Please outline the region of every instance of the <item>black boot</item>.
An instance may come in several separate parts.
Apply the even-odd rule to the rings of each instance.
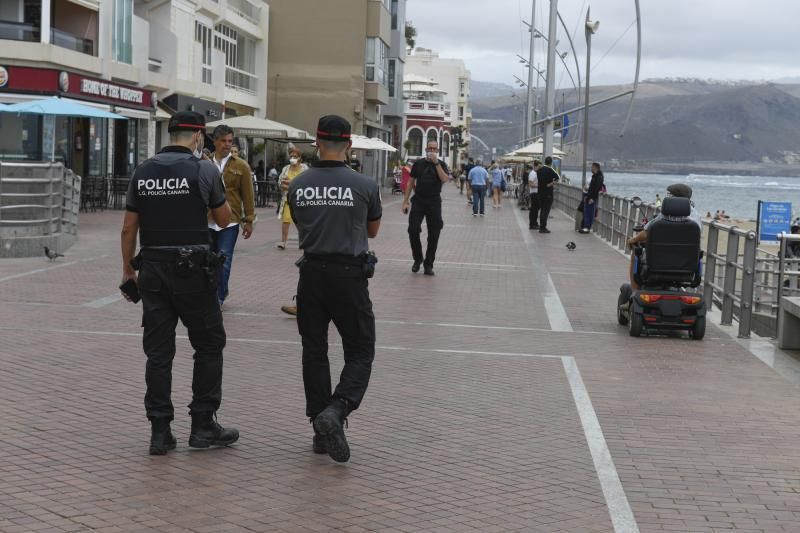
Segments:
[[[198,413],[192,413],[191,433],[189,439],[189,446],[195,448],[207,448],[211,446],[226,446],[236,442],[239,438],[239,434],[238,430],[234,428],[226,429],[219,425],[214,418],[214,414],[210,412],[200,412]]]
[[[324,440],[326,451],[332,459],[338,462],[347,462],[350,457],[350,453],[349,446],[344,434],[343,428],[346,418],[350,411],[345,400],[336,397],[329,406],[318,415],[316,416],[313,424],[316,433],[320,435]]]
[[[313,452],[317,454],[327,454],[326,438],[315,430],[313,441]]]
[[[152,430],[149,451],[149,455],[166,455],[168,451],[175,449],[177,443],[175,438],[171,432],[170,425],[170,420],[166,418],[151,418],[151,424]]]

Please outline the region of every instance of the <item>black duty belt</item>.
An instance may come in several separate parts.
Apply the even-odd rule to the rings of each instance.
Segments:
[[[167,250],[147,248],[143,248],[140,252],[143,259],[147,261],[160,262],[176,262],[181,256],[179,249]],[[190,248],[192,255],[205,255],[208,251],[208,249],[191,247]]]
[[[310,262],[320,263],[324,263],[359,266],[363,264],[364,260],[363,256],[353,256],[342,254],[316,254],[304,253],[305,259]]]

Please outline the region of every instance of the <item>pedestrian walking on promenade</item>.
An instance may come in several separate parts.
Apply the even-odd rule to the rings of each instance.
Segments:
[[[302,161],[302,154],[298,148],[291,146],[288,151],[289,159],[289,164],[283,168],[279,178],[280,190],[283,192],[282,197],[282,201],[279,218],[282,220],[281,242],[276,245],[279,250],[285,250],[287,245],[290,226],[292,222],[291,215],[287,201],[287,196],[286,192],[292,180],[308,168]]]
[[[231,221],[227,226],[221,227],[213,219],[209,220],[208,226],[211,232],[212,250],[225,255],[225,262],[221,270],[217,293],[220,305],[225,301],[229,292],[229,281],[234,250],[241,227],[243,239],[249,239],[252,234],[255,220],[255,203],[252,180],[249,165],[244,161],[231,153],[234,133],[232,128],[226,125],[218,125],[212,133],[215,151],[211,159],[222,175],[227,201],[231,208]]]
[[[226,337],[216,293],[217,275],[221,257],[210,251],[207,212],[220,227],[228,226],[231,214],[219,172],[213,163],[199,158],[205,135],[205,117],[194,112],[178,112],[169,121],[170,144],[138,167],[129,183],[121,240],[123,283],[135,284],[143,304],[143,348],[147,357],[145,407],[152,429],[149,453],[162,456],[177,446],[170,427],[175,414],[171,398],[172,364],[176,351],[176,328],[179,318],[186,327],[190,342],[195,351],[191,402],[188,407],[192,420],[189,445],[198,448],[232,444],[239,439],[238,430],[222,428],[214,419],[221,403],[222,353]],[[141,250],[134,259],[138,234]],[[132,299],[129,291],[125,298]]]
[[[521,175],[521,184],[518,197],[518,206],[521,210],[525,210],[529,208],[530,202],[529,177],[532,167],[526,164]]]
[[[547,226],[549,215],[554,199],[554,188],[555,182],[559,180],[559,175],[552,167],[552,157],[549,156],[545,158],[545,164],[537,170],[537,175],[538,195],[540,210],[539,233],[551,233]]]
[[[529,230],[536,230],[540,229],[539,220],[540,202],[539,198],[538,181],[537,173],[542,166],[540,160],[534,160],[533,167],[528,176],[528,187],[530,198],[529,225]]]
[[[583,224],[580,233],[590,233],[595,216],[597,204],[599,200],[599,196],[604,184],[604,177],[599,163],[595,162],[591,164],[592,177],[588,189],[584,198],[583,215]]]
[[[351,455],[343,428],[347,416],[360,405],[368,385],[375,351],[375,321],[368,289],[368,280],[375,263],[373,255],[368,254],[368,239],[377,236],[382,214],[380,192],[375,180],[355,172],[346,166],[346,155],[351,146],[351,125],[343,118],[331,115],[320,118],[317,130],[319,162],[293,180],[289,187],[288,194],[292,216],[297,226],[304,255],[298,263],[301,272],[297,290],[297,322],[302,341],[302,362],[307,414],[314,427],[313,451],[317,453],[326,453],[337,462],[346,462]],[[328,327],[332,320],[341,336],[345,362],[338,385],[332,393],[328,353]]]
[[[411,180],[404,194],[404,200],[402,206],[402,211],[409,214],[409,221],[408,230],[413,260],[412,272],[419,272],[420,265],[424,265],[424,274],[434,276],[433,268],[440,234],[443,227],[441,191],[442,185],[448,181],[450,172],[446,163],[438,158],[439,149],[437,141],[429,141],[426,146],[426,157],[415,161],[411,171]],[[424,257],[420,238],[423,217],[427,226],[427,247]],[[414,194],[410,201],[410,214],[409,211],[409,198],[413,188]]]
[[[505,180],[505,171],[499,167],[496,163],[492,162],[491,179],[492,196],[493,204],[493,208],[502,208],[502,196],[505,186],[504,184]]]
[[[475,166],[470,171],[468,179],[471,185],[472,195],[472,206],[473,216],[478,216],[483,217],[485,214],[485,192],[489,178],[487,170],[481,164],[480,159]]]
[[[475,160],[471,157],[470,157],[466,166],[465,165],[466,184],[467,204],[470,205],[473,203],[473,197],[470,179],[469,178],[470,171],[475,167]]]

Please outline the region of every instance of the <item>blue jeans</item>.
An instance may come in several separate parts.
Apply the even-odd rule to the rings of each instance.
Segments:
[[[485,193],[486,187],[484,186],[472,185],[473,200],[472,204],[473,214],[484,214],[485,206]]]
[[[217,231],[210,229],[212,245],[211,243],[212,251],[225,254],[225,261],[219,272],[218,277],[217,295],[221,304],[228,295],[228,285],[232,264],[232,258],[236,242],[237,242],[240,226],[236,225]]]
[[[584,203],[583,222],[582,227],[591,230],[595,215],[596,206],[596,202],[590,204],[587,199]]]

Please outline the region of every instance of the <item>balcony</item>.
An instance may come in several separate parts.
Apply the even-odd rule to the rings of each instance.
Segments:
[[[40,42],[40,29],[39,25],[10,21],[0,20],[0,39],[21,41],[36,42]]]
[[[242,70],[231,67],[226,67],[225,76],[225,83],[226,87],[232,89],[252,95],[257,95],[258,76],[255,75]]]
[[[421,117],[428,117],[433,119],[444,120],[449,117],[450,112],[449,105],[441,102],[433,102],[421,100],[405,100],[404,105],[404,112],[406,116],[411,115]]]
[[[389,103],[388,88],[380,83],[367,81],[369,82],[365,82],[365,99],[370,102],[385,105]]]
[[[252,4],[247,0],[228,0],[228,9],[258,27],[261,13],[261,8]]]
[[[94,55],[94,44],[92,40],[80,38],[62,30],[51,28],[51,44],[64,48],[90,55]]]

